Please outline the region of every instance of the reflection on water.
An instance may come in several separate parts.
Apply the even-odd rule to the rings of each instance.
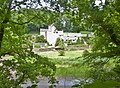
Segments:
[[[64,77],[66,78],[61,77],[63,78],[59,78],[56,80],[60,81],[54,85],[56,85],[56,88],[72,88],[70,87],[76,84],[81,82],[79,81],[81,80],[73,78],[69,77]],[[50,88],[48,87],[52,84],[48,83],[48,80],[47,79],[43,79],[38,81],[40,82],[38,84],[37,82],[38,88]],[[26,87],[31,86],[33,85],[30,81],[25,84],[20,85],[24,88],[28,88]]]

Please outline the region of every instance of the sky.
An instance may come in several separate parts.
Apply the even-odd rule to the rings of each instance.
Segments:
[[[95,3],[98,7],[101,2],[100,0],[96,0]],[[105,3],[105,0],[102,0],[103,3]]]
[[[40,0],[40,1],[42,5],[43,6],[37,5],[39,4],[34,4],[32,5],[34,9],[35,8],[48,7],[50,7],[50,4],[49,3],[45,3],[44,0]],[[95,2],[96,6],[100,6],[99,5],[101,2],[101,0],[96,0]],[[26,5],[21,5],[21,7],[26,8]],[[105,3],[105,0],[102,0],[103,4]],[[30,3],[31,0],[27,0],[29,1],[26,3]],[[16,0],[19,1],[24,1],[22,0]],[[100,8],[102,8],[101,6]],[[62,11],[62,10],[61,9],[61,11]]]
[[[101,3],[101,1],[100,0],[96,0],[95,3],[98,7],[99,3]],[[41,0],[43,6],[50,5],[48,4],[47,4],[43,1],[45,0]],[[103,3],[105,3],[105,0],[102,0]],[[16,0],[19,1],[24,1],[22,0]]]

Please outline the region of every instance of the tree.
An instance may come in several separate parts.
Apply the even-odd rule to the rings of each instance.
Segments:
[[[31,9],[27,10],[33,13],[30,14],[33,14],[34,12],[35,17],[33,21],[32,19],[30,23],[27,24],[29,25],[28,28],[29,32],[35,33],[34,32],[39,34],[39,32],[40,30],[38,29],[43,28],[47,28],[49,24],[50,25],[53,24],[59,16],[59,14],[58,13],[54,11],[50,11],[49,9],[45,8],[39,8],[37,9],[33,8],[35,9]]]
[[[28,29],[27,23],[31,22],[33,19],[37,18],[37,13],[33,12],[32,8],[34,8],[35,3],[40,4],[40,0],[37,1],[39,2],[30,1],[28,4],[27,0],[20,1],[16,0],[0,0],[0,12],[1,10],[0,17],[0,61],[1,65],[0,66],[0,87],[3,88],[20,88],[20,84],[21,84],[27,81],[28,79],[32,81],[31,82],[35,81],[36,83],[38,82],[37,77],[40,76],[45,76],[51,78],[49,79],[53,79],[53,75],[55,74],[55,64],[49,61],[49,59],[45,57],[42,57],[36,54],[32,51],[32,42],[28,39],[30,39],[30,35],[28,35],[26,30]],[[4,58],[6,55],[10,55],[8,59]],[[23,4],[25,6],[25,8],[21,8]],[[54,80],[50,81],[53,82],[53,81]],[[32,11],[29,11],[30,10]]]
[[[76,6],[78,10],[77,9],[77,13],[74,13],[74,17],[73,15],[74,20],[80,24],[83,24],[84,26],[88,25],[89,31],[95,32],[94,33],[95,36],[93,40],[94,42],[92,50],[92,53],[86,55],[85,62],[87,62],[90,66],[94,72],[92,75],[94,75],[95,79],[103,79],[107,80],[108,78],[111,79],[116,79],[117,77],[120,78],[119,71],[120,71],[119,66],[120,61],[119,63],[120,57],[119,59],[120,52],[120,48],[119,50],[120,44],[120,34],[119,36],[120,30],[120,21],[119,23],[120,15],[120,11],[117,9],[120,8],[120,7],[118,4],[120,1],[118,0],[110,0],[112,1],[105,0],[105,3],[100,0],[101,1],[98,6],[97,4],[96,6],[95,0],[86,0],[82,2],[82,1],[75,0],[74,2],[73,0],[73,6]],[[105,67],[109,64],[111,60],[113,60],[113,64],[115,64],[115,67],[111,67],[111,69],[105,69]],[[117,68],[118,67],[117,71],[115,70],[113,70]],[[108,77],[108,74],[112,74],[110,75]],[[113,75],[115,76],[110,76]],[[104,72],[104,76],[103,74]],[[115,75],[116,73],[117,75]]]
[[[67,15],[67,17],[71,19],[71,20],[74,24],[77,29],[76,31],[79,32],[79,29],[84,28],[82,29],[94,32],[95,37],[94,39],[95,43],[93,45],[92,53],[89,53],[84,60],[86,61],[94,72],[93,74],[95,79],[120,79],[120,74],[119,76],[120,68],[120,64],[119,66],[120,60],[119,56],[120,54],[120,25],[119,27],[120,23],[119,21],[120,17],[120,5],[119,7],[120,1],[118,0],[105,0],[105,4],[100,0],[102,2],[98,5],[95,4],[95,0],[49,0],[44,0],[46,4],[47,3],[50,3],[50,6],[42,6],[41,0],[8,0],[0,0],[0,52],[0,56],[2,65],[0,67],[0,86],[5,88],[10,87],[16,88],[17,87],[28,79],[35,80],[36,76],[42,75],[52,77],[54,74],[55,69],[55,65],[48,60],[48,58],[44,58],[32,52],[31,42],[29,41],[28,40],[29,36],[25,35],[27,27],[28,29],[27,23],[33,22],[35,22],[31,20],[40,18],[39,19],[43,20],[43,26],[45,22],[48,24],[53,22],[52,18],[59,16],[59,13]],[[41,14],[49,13],[49,12],[53,13],[54,11],[54,15],[41,15],[39,10],[37,9],[35,10],[36,5],[38,5],[42,8],[44,12]],[[3,57],[7,54],[14,57],[10,59],[4,60]],[[108,64],[108,68],[111,61],[113,61],[114,67],[110,69],[105,68]],[[16,73],[17,78],[15,81],[12,77],[11,72],[15,71]],[[44,21],[44,18],[46,18],[47,22]],[[32,70],[29,69],[30,66]],[[103,72],[105,73],[103,76]],[[110,74],[112,75],[107,75]]]
[[[36,41],[34,42],[39,43],[47,43],[47,41],[44,37],[43,35],[39,36],[36,36]]]
[[[68,16],[63,15],[61,16],[57,19],[56,20],[54,23],[54,24],[56,28],[56,29],[61,31],[62,30],[65,32],[73,32],[72,21],[71,23],[70,18],[66,17]]]
[[[85,63],[90,66],[91,69],[90,72],[92,76],[93,79],[94,77],[94,80],[101,80],[99,79],[106,81],[107,79],[109,83],[109,80],[120,80],[120,41],[120,21],[119,23],[120,15],[120,5],[119,7],[120,1],[118,0],[105,0],[105,2],[102,1],[104,0],[100,0],[98,1],[100,1],[99,5],[95,3],[99,0],[96,0],[71,0],[70,5],[67,10],[64,10],[64,13],[68,15],[74,24],[77,29],[76,32],[80,32],[81,28],[84,30],[86,30],[94,33],[93,42],[94,43],[91,51],[86,56],[85,54],[84,63]],[[90,88],[94,88],[93,86]],[[108,83],[107,85],[109,85]],[[89,86],[87,87],[89,88]]]

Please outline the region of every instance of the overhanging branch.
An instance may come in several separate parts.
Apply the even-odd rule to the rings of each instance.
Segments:
[[[9,22],[19,25],[23,25],[28,23],[34,19],[35,18],[37,17],[35,16],[33,17],[27,21],[25,22],[20,23],[13,21],[10,20]]]

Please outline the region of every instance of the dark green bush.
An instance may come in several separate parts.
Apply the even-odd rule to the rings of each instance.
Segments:
[[[60,37],[59,39],[58,37],[55,44],[55,46],[59,46],[59,44],[61,41]]]
[[[89,54],[89,51],[88,50],[84,50],[82,56],[84,57]]]
[[[64,56],[65,55],[65,51],[63,50],[59,50],[58,53],[59,51],[59,56]]]
[[[47,43],[47,41],[44,37],[43,35],[39,36],[36,36],[35,42],[38,43]]]

